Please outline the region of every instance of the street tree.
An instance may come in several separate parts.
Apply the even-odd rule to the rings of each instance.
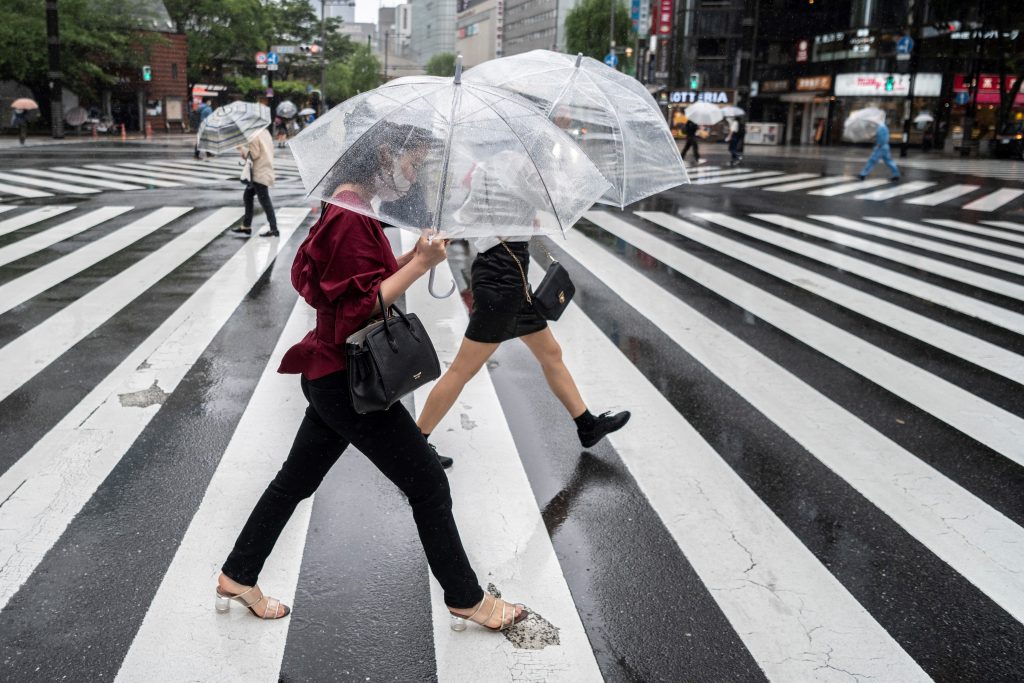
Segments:
[[[382,64],[370,51],[368,47],[362,44],[353,47],[352,53],[344,60],[331,63],[327,68],[326,75],[326,96],[331,103],[338,103],[358,94],[372,89],[381,84]]]
[[[565,21],[565,35],[567,52],[571,54],[579,53],[601,60],[609,52],[611,22],[612,0],[582,0],[567,15]],[[632,25],[628,11],[622,3],[615,2],[615,42],[620,48],[629,44],[629,34]]]
[[[453,77],[455,73],[455,64],[456,56],[452,53],[445,52],[433,55],[428,61],[425,67],[426,74],[433,76]]]

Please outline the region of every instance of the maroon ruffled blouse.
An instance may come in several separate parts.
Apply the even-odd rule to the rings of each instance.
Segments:
[[[345,344],[347,337],[363,326],[372,314],[381,282],[399,269],[390,243],[379,221],[329,203],[321,218],[312,228],[298,250],[291,271],[292,284],[302,297],[317,313],[317,327],[285,353],[278,371],[282,373],[301,374],[311,381],[346,368]],[[337,198],[352,204],[365,204],[354,192],[343,192]]]

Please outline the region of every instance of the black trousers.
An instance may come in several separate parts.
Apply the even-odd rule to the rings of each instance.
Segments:
[[[309,404],[286,461],[257,503],[222,568],[227,576],[244,585],[255,585],[266,560],[299,502],[314,493],[330,469],[350,443],[360,450],[408,499],[430,569],[444,591],[446,605],[457,608],[473,607],[483,598],[483,592],[464,550],[452,512],[452,502],[447,476],[409,413],[400,403],[385,411],[361,415],[353,410],[344,371],[311,381],[302,378],[302,389]]]
[[[688,136],[681,155],[684,160],[688,151],[692,148],[693,150],[695,160],[699,161],[700,158],[698,142],[695,136]]]
[[[267,217],[269,227],[273,231],[277,230],[276,217],[269,193],[269,188],[265,185],[254,182],[249,182],[244,191],[243,198],[245,211],[242,223],[243,227],[251,227],[254,210],[254,206],[253,197],[256,196]]]

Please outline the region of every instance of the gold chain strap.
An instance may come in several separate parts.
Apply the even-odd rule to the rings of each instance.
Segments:
[[[526,277],[520,261],[515,255],[504,241],[500,241],[502,245],[515,262],[520,272],[526,299],[528,303],[532,304],[532,299]]]

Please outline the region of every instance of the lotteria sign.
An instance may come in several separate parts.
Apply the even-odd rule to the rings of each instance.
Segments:
[[[698,102],[704,102],[712,104],[728,104],[732,102],[732,90],[712,90],[708,91],[694,90],[679,90],[677,91],[672,91],[668,94],[667,101],[672,104],[690,104]]]

